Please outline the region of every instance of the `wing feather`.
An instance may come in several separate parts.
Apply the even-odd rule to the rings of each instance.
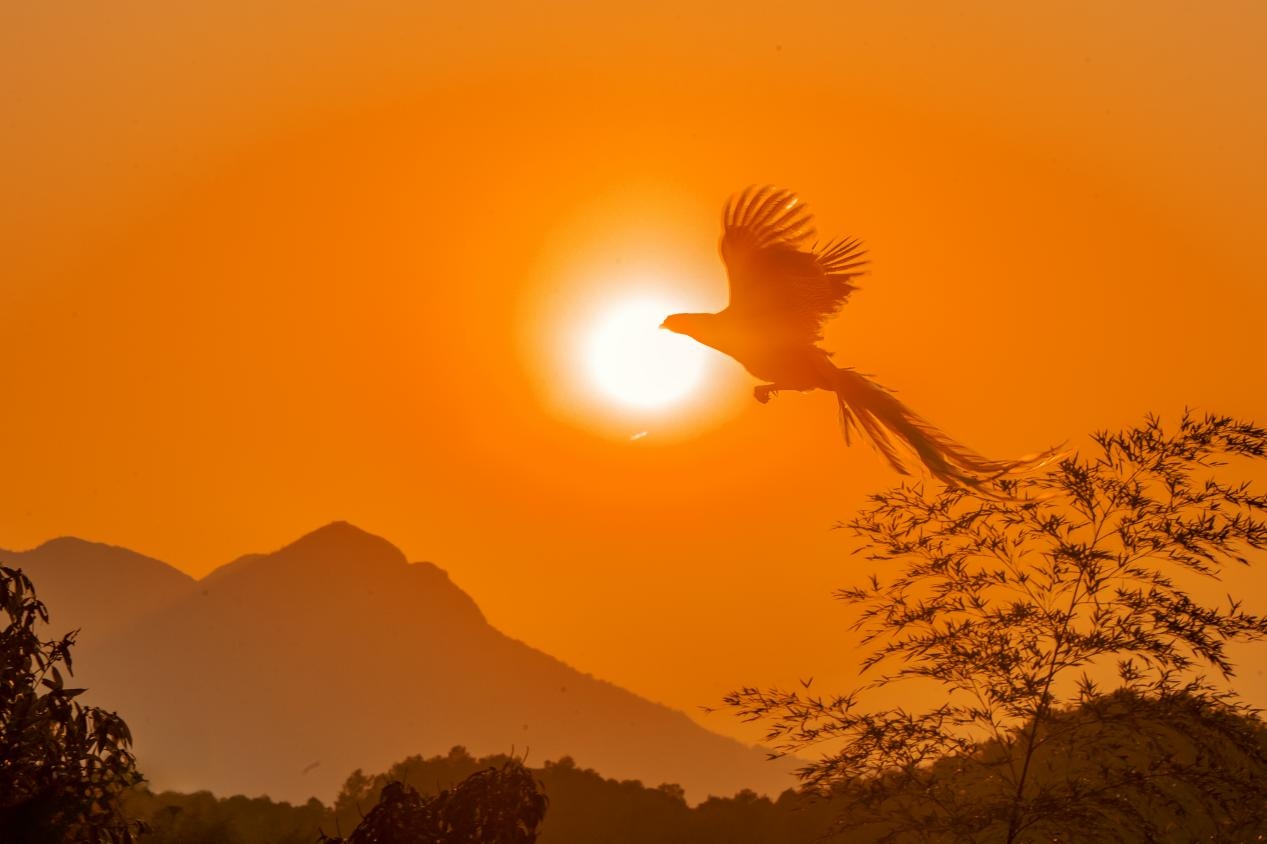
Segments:
[[[837,312],[855,288],[852,280],[861,274],[866,263],[860,240],[842,239],[806,248],[805,244],[815,233],[813,218],[805,204],[791,191],[768,187],[748,187],[728,201],[723,211],[723,233],[720,249],[730,280],[730,310],[758,316],[786,336],[812,343],[821,339],[822,322]]]

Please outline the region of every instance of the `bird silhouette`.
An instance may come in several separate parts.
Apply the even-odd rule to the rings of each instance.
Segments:
[[[991,460],[953,440],[895,397],[889,390],[854,369],[833,364],[831,353],[821,348],[823,322],[837,313],[853,291],[867,261],[859,240],[841,239],[807,246],[815,234],[812,214],[793,192],[769,187],[749,188],[730,198],[724,209],[720,252],[727,269],[730,291],[729,306],[717,313],[684,313],[667,316],[660,327],[686,335],[735,359],[764,383],[754,388],[754,398],[764,404],[780,390],[826,390],[835,394],[847,444],[854,429],[861,430],[898,473],[910,474],[899,447],[907,447],[934,477],[949,485],[978,487],[983,481],[1044,464],[1057,456],[1055,449],[1021,460]]]

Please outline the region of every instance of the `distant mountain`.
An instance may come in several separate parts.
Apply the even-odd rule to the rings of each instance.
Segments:
[[[50,632],[59,635],[80,627],[78,639],[81,647],[104,638],[122,625],[132,623],[192,592],[197,582],[190,576],[167,564],[124,548],[67,537],[48,541],[34,549],[19,552],[0,550],[0,563],[22,570],[32,579],[39,597],[50,609]]]
[[[141,767],[157,788],[248,794],[302,802],[312,795],[329,801],[352,770],[380,771],[408,755],[441,753],[460,743],[476,753],[527,752],[538,762],[568,755],[610,777],[681,784],[693,800],[748,788],[774,794],[792,785],[788,766],[769,763],[762,752],[703,729],[685,715],[578,671],[490,627],[473,600],[432,563],[411,563],[390,543],[346,523],[333,523],[274,553],[247,555],[196,581],[174,579],[163,564],[117,549],[64,539],[41,547],[37,585],[56,617],[100,629],[76,651],[76,682],[89,687],[88,702],[119,710],[133,729]],[[95,605],[93,590],[108,582],[112,599]],[[126,599],[129,580],[140,596]],[[113,608],[130,619],[108,617]]]

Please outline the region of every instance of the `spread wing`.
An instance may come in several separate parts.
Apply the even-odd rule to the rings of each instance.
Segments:
[[[791,338],[811,343],[820,340],[822,323],[839,310],[854,289],[853,279],[860,275],[866,262],[859,240],[834,240],[822,246],[804,244],[814,236],[813,217],[792,191],[763,187],[749,188],[729,200],[723,212],[723,233],[720,248],[730,281],[730,310],[758,316]]]

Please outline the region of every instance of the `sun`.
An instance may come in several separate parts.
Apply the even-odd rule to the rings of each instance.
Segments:
[[[603,397],[625,407],[644,410],[668,408],[689,398],[699,386],[708,362],[708,349],[691,339],[659,328],[665,316],[682,309],[671,302],[651,297],[618,300],[602,307],[585,337],[583,354],[588,376],[592,384]]]

